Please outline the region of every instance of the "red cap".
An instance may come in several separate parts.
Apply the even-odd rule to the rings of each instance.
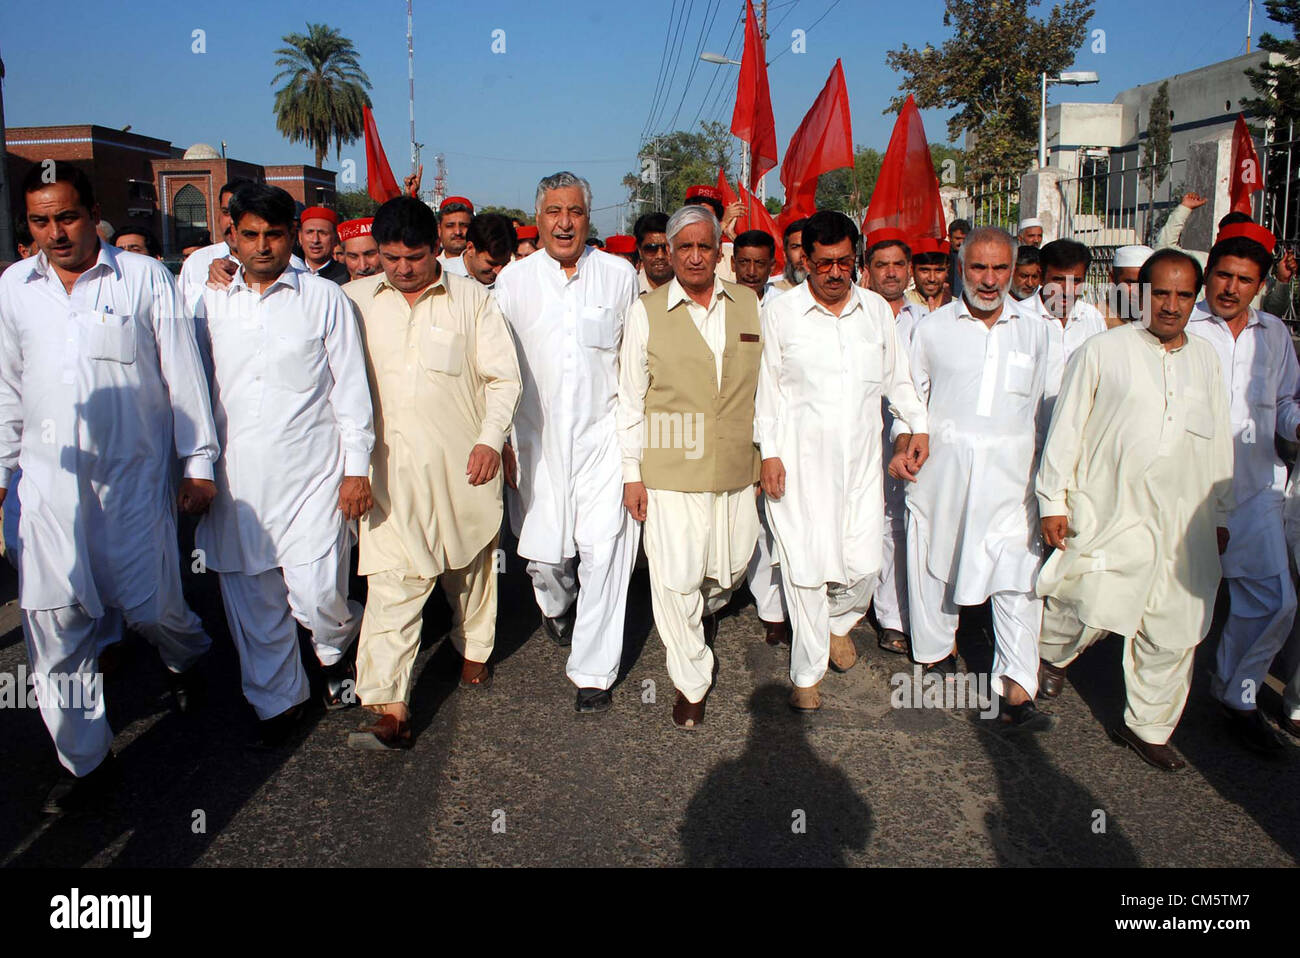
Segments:
[[[329,208],[317,206],[304,208],[300,216],[300,222],[304,223],[309,220],[314,219],[323,219],[327,220],[336,226],[339,224],[339,219],[337,214]]]
[[[951,255],[951,246],[949,241],[924,236],[916,238],[910,248],[915,255],[939,253],[945,255]]]
[[[604,248],[606,252],[617,254],[631,254],[635,252],[636,248],[635,237],[623,234],[617,234],[606,237]]]
[[[370,235],[373,218],[362,218],[347,221],[338,225],[339,240],[344,241]]]
[[[518,226],[516,230],[517,241],[530,240],[537,240],[539,237],[538,227],[534,226]]]
[[[704,185],[695,185],[688,188],[685,197],[688,201],[696,197],[700,197],[710,199],[722,203],[723,199],[721,191],[714,186]]]
[[[881,227],[867,234],[866,241],[866,248],[870,249],[880,243],[891,241],[900,242],[912,249],[912,240],[902,230],[895,227]]]
[[[1246,238],[1254,241],[1263,246],[1271,256],[1276,246],[1276,239],[1273,233],[1256,223],[1250,222],[1233,224],[1221,229],[1216,240],[1216,244],[1224,240],[1234,238]]]
[[[441,202],[439,209],[441,211],[451,204],[461,204],[467,207],[472,215],[474,211],[474,206],[468,198],[461,196],[449,196]]]

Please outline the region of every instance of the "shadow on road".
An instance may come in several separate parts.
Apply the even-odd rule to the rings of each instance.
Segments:
[[[767,683],[754,692],[747,704],[751,720],[748,742],[739,758],[716,765],[689,802],[681,832],[685,861],[689,866],[792,867],[844,867],[847,850],[864,851],[872,830],[871,810],[840,769],[821,760],[808,742],[803,722],[787,708],[788,687],[778,683]]]

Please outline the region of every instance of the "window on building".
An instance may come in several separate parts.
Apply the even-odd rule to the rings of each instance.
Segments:
[[[210,236],[207,218],[207,203],[202,193],[191,183],[181,188],[176,194],[173,201],[173,210],[177,250],[200,243],[204,234]]]

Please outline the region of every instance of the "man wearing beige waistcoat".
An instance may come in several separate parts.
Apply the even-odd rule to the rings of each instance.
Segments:
[[[494,647],[497,595],[494,561],[502,515],[500,453],[520,395],[520,373],[512,339],[491,293],[476,281],[449,274],[435,259],[435,218],[425,203],[401,196],[379,208],[372,227],[385,274],[351,282],[344,288],[361,312],[375,420],[376,444],[370,467],[374,506],[360,525],[359,573],[368,577],[368,597],[359,640],[356,695],[377,717],[350,735],[349,746],[364,749],[406,748],[411,744],[409,704],[414,660],[419,649],[423,607],[439,578],[453,608],[452,643],[464,659],[461,687],[483,689],[491,683],[487,662]]]
[[[761,350],[761,328],[757,298],[750,289],[718,278],[715,271],[721,255],[721,226],[709,210],[690,204],[671,216],[666,229],[675,279],[636,301],[629,311],[622,342],[618,414],[624,478],[624,503],[633,518],[644,523],[644,545],[650,569],[652,605],[656,626],[667,651],[667,670],[677,690],[672,719],[679,728],[697,728],[704,719],[705,698],[713,682],[714,655],[709,645],[717,630],[716,615],[744,577],[759,533],[755,487],[760,465],[753,437],[755,399]]]

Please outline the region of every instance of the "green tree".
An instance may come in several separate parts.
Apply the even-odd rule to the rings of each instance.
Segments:
[[[1290,28],[1290,39],[1280,39],[1267,31],[1259,38],[1259,49],[1264,52],[1282,54],[1288,61],[1276,64],[1266,63],[1257,68],[1249,68],[1244,71],[1252,86],[1260,96],[1241,100],[1243,108],[1274,124],[1279,136],[1285,133],[1289,123],[1300,120],[1300,0],[1265,0],[1264,5],[1270,20]]]
[[[815,199],[817,209],[834,209],[856,218],[867,206],[883,162],[883,154],[872,148],[855,146],[854,167],[834,170],[819,177]]]
[[[970,133],[971,148],[967,155],[965,183],[970,186],[1019,172],[1033,163],[1037,142],[1040,94],[1039,72],[1056,73],[1069,67],[1087,34],[1087,24],[1092,16],[1094,0],[1066,0],[1053,7],[1046,21],[1029,13],[1040,0],[947,0],[942,24],[954,33],[938,50],[928,44],[921,50],[906,45],[886,54],[889,67],[903,75],[900,91],[885,112],[897,112],[912,92],[919,107],[956,110],[948,122],[948,139],[955,142]]]
[[[941,187],[950,186],[958,187],[963,186],[966,160],[964,151],[959,148],[946,144],[931,144],[930,151],[935,171]]]
[[[308,23],[308,34],[289,33],[281,39],[288,45],[277,50],[275,65],[282,70],[271,81],[273,86],[283,80],[284,84],[276,93],[274,106],[277,128],[291,143],[305,142],[315,150],[315,166],[322,167],[331,142],[335,145],[337,159],[343,144],[357,141],[363,134],[363,107],[371,105],[367,90],[371,88],[370,81],[359,65],[357,53],[351,41],[332,28],[322,24]]]
[[[368,217],[372,217],[378,208],[378,205],[365,190],[357,189],[337,192],[335,201],[336,210],[341,220],[347,220]]]
[[[1148,239],[1153,236],[1153,215],[1156,192],[1169,174],[1171,157],[1172,115],[1170,107],[1168,81],[1159,86],[1150,106],[1147,127],[1147,137],[1143,145],[1141,164],[1148,167],[1147,180],[1149,201],[1146,217]]]
[[[533,221],[533,215],[528,213],[521,209],[489,205],[491,206],[476,207],[476,214],[481,213],[493,213],[503,215],[509,218],[518,220],[521,224],[532,225]]]
[[[725,169],[732,184],[737,178],[733,165],[735,154],[734,141],[728,128],[719,122],[701,123],[699,132],[677,131],[656,137],[643,145],[638,155],[638,170],[628,174],[622,179],[631,199],[646,200],[639,208],[642,212],[653,211],[656,193],[654,182],[642,182],[641,171],[659,168],[661,179],[662,211],[671,213],[682,205],[688,187],[697,184],[716,184],[719,168]]]

